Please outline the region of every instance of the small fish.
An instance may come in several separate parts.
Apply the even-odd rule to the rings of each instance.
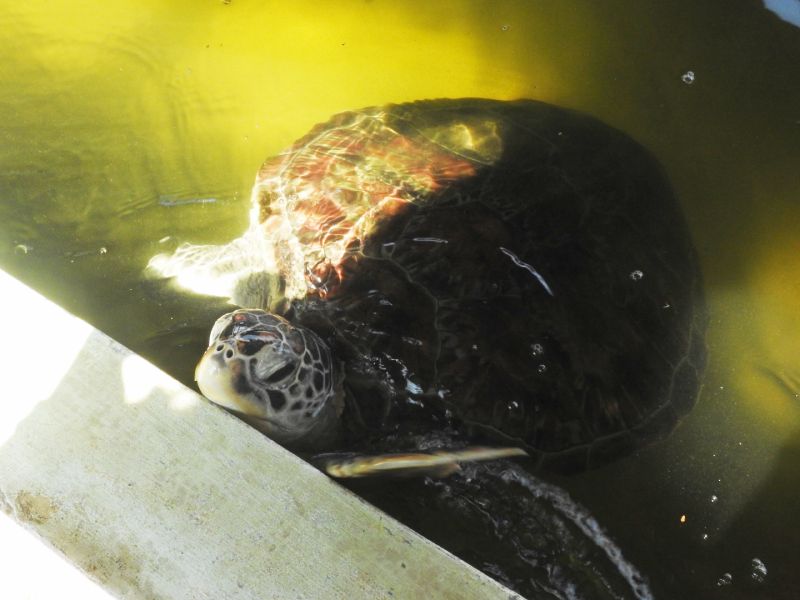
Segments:
[[[354,478],[372,476],[393,476],[397,477],[418,476],[445,477],[460,470],[460,463],[491,460],[517,456],[528,456],[527,452],[520,448],[505,447],[501,448],[471,447],[455,451],[439,450],[427,452],[386,454],[369,456],[350,453],[327,454],[314,457],[312,461],[319,465],[329,475],[336,478]]]

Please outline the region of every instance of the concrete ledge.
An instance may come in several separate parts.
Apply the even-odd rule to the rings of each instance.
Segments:
[[[513,593],[357,498],[302,461],[211,404],[103,334],[59,308],[0,271],[4,343],[0,349],[0,507],[113,594],[123,598],[161,599],[430,598],[519,598]],[[14,598],[6,581],[0,579],[0,598]],[[60,597],[83,597],[62,589]],[[49,577],[46,565],[36,577]]]

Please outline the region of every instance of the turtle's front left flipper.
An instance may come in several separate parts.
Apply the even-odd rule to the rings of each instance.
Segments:
[[[146,272],[151,276],[174,278],[178,286],[196,294],[228,298],[232,304],[254,308],[272,308],[272,304],[284,296],[280,277],[277,276],[271,249],[257,233],[250,232],[226,245],[202,245],[182,244],[171,254],[163,253],[150,258]]]
[[[374,476],[405,477],[425,476],[434,477],[445,477],[459,471],[461,463],[492,460],[520,456],[528,456],[527,452],[520,448],[505,447],[501,448],[471,447],[452,451],[441,450],[413,453],[394,453],[375,455],[366,455],[350,453],[320,454],[310,460],[329,475],[336,478],[356,478]]]

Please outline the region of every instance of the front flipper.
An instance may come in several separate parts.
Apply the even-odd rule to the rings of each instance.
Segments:
[[[269,309],[270,305],[284,297],[283,281],[276,269],[272,247],[256,234],[250,232],[226,245],[202,245],[182,244],[171,254],[159,254],[151,258],[146,271],[153,275],[168,278],[174,278],[177,285],[193,293],[226,298],[233,304],[244,307]]]
[[[471,447],[452,451],[440,450],[427,452],[372,455],[364,455],[349,453],[324,454],[313,457],[311,461],[329,475],[336,478],[356,478],[372,476],[409,477],[426,476],[439,478],[448,476],[460,470],[460,464],[466,462],[484,461],[517,456],[528,456],[527,452],[520,448],[507,447],[503,448]]]

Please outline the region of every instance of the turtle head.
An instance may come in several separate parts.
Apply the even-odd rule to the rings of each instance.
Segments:
[[[201,391],[208,399],[232,411],[280,443],[315,445],[335,426],[342,400],[339,374],[328,346],[312,331],[294,325],[282,317],[261,310],[249,309],[227,313],[218,319],[212,329],[208,348],[196,368],[195,378]]]

